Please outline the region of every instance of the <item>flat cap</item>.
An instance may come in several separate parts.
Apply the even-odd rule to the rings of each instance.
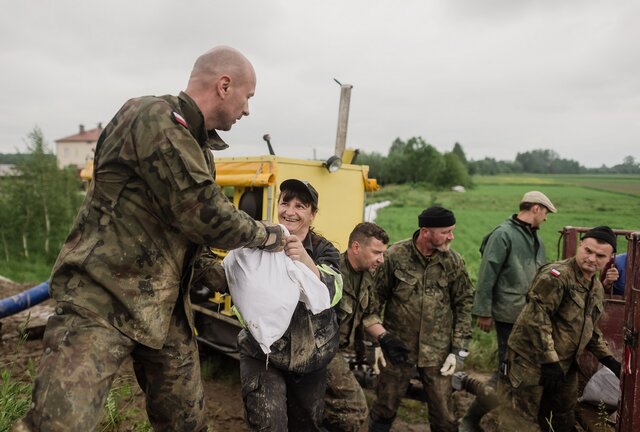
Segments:
[[[616,236],[611,228],[607,226],[599,226],[591,229],[585,233],[582,237],[582,239],[589,238],[593,238],[609,244],[612,246],[614,254],[616,253],[617,245],[617,240]]]
[[[557,210],[553,204],[548,197],[541,192],[537,191],[530,191],[526,192],[520,202],[521,203],[526,203],[540,204],[546,207],[549,211],[553,213],[557,213]]]
[[[418,217],[419,227],[431,228],[442,227],[447,227],[455,225],[456,221],[454,214],[448,209],[438,206],[433,206],[424,210]]]

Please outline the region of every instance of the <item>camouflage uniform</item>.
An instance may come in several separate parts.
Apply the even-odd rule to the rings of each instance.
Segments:
[[[242,330],[238,337],[241,381],[246,420],[250,430],[271,431],[319,431],[321,427],[326,386],[326,366],[337,352],[339,339],[338,324],[334,307],[314,315],[300,302],[296,308],[290,324],[283,337],[272,344],[270,355],[265,355],[259,345],[247,330]],[[329,291],[333,306],[339,301],[342,291],[342,279],[339,271],[339,253],[329,241],[310,231],[302,243],[320,271],[321,279]]]
[[[358,431],[368,416],[367,402],[363,391],[356,379],[343,355],[338,354],[331,361],[328,367],[327,392],[325,398],[325,406],[324,423],[325,427],[332,431]],[[340,269],[343,279],[343,294],[338,309],[338,318],[340,325],[340,340],[339,347],[341,351],[346,351],[353,347],[358,333],[362,332],[362,317],[367,313],[370,302],[370,295],[373,279],[371,274],[368,270],[360,272],[353,269],[345,251],[340,258]]]
[[[603,288],[596,276],[586,281],[575,258],[544,265],[537,274],[528,293],[527,302],[516,322],[508,342],[507,358],[508,374],[499,380],[499,392],[505,396],[507,404],[499,409],[500,430],[538,431],[547,426],[547,419],[551,418],[556,432],[573,430],[575,422],[574,410],[577,398],[577,371],[576,360],[586,348],[599,359],[612,355],[596,323],[603,312]],[[539,384],[541,373],[541,364],[558,362],[565,373],[565,378],[557,390],[547,392]]]
[[[116,370],[129,355],[133,358],[137,378],[146,395],[149,418],[155,430],[203,430],[203,394],[188,291],[194,268],[204,245],[230,249],[242,246],[256,246],[264,243],[266,232],[262,225],[233,207],[216,184],[213,157],[210,150],[226,146],[215,132],[206,130],[202,113],[190,97],[183,92],[179,96],[145,97],[129,100],[104,130],[97,144],[94,165],[94,177],[89,191],[53,269],[50,287],[51,296],[58,302],[57,314],[48,323],[45,336],[45,352],[34,387],[33,406],[25,421],[37,430],[93,430],[100,419],[100,414]]]
[[[426,393],[430,413],[429,418],[432,431],[457,431],[457,424],[452,410],[451,387],[451,377],[441,375],[439,371],[448,354],[458,349],[466,349],[471,335],[471,310],[473,299],[473,288],[460,255],[454,251],[443,252],[437,251],[430,257],[423,256],[414,244],[420,231],[416,231],[412,238],[394,244],[387,252],[384,263],[379,269],[374,282],[376,297],[376,315],[365,317],[363,325],[368,326],[382,322],[380,316],[384,307],[384,328],[398,337],[410,351],[407,364],[394,366],[388,361],[380,375],[377,390],[377,398],[371,410],[373,419],[384,422],[392,420],[407,389],[416,365]]]

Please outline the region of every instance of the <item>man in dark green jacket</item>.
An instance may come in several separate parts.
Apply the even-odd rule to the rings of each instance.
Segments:
[[[549,212],[556,213],[556,208],[545,194],[537,191],[526,192],[520,203],[519,212],[499,225],[484,238],[480,249],[482,257],[472,312],[477,318],[477,326],[485,332],[489,332],[494,321],[498,340],[498,367],[504,360],[507,343],[513,325],[524,305],[528,287],[539,268],[546,263],[546,255],[543,242],[537,235],[537,231],[545,221]],[[479,431],[479,422],[482,417],[491,407],[483,405],[482,400],[478,399],[471,406],[461,421],[461,431]],[[496,373],[490,382],[495,386]]]

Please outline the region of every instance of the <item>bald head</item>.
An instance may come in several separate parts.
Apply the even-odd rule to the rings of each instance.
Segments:
[[[247,74],[255,75],[251,64],[246,57],[237,50],[231,47],[225,46],[219,46],[213,48],[197,58],[189,79],[189,87],[207,86],[214,82],[219,77],[223,75],[229,75],[235,78],[241,78]]]
[[[236,49],[226,46],[218,46],[206,52],[196,60],[185,91],[197,104],[204,116],[207,129],[229,130],[235,122],[245,115],[249,115],[248,100],[255,93],[256,77],[253,67],[247,58]]]

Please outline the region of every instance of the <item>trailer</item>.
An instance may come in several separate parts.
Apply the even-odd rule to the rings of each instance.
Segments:
[[[615,358],[622,362],[622,373],[620,379],[620,397],[617,410],[617,416],[603,420],[601,414],[585,404],[579,404],[576,415],[582,427],[589,432],[594,431],[640,432],[640,376],[638,372],[640,349],[638,343],[640,324],[640,231],[613,229],[620,243],[622,237],[627,243],[626,278],[624,296],[605,293],[605,311],[599,322],[599,326]],[[562,259],[575,255],[580,235],[590,229],[586,227],[572,227],[568,226],[561,231]],[[598,363],[594,356],[586,351],[578,360],[578,365],[586,382],[598,369]]]

